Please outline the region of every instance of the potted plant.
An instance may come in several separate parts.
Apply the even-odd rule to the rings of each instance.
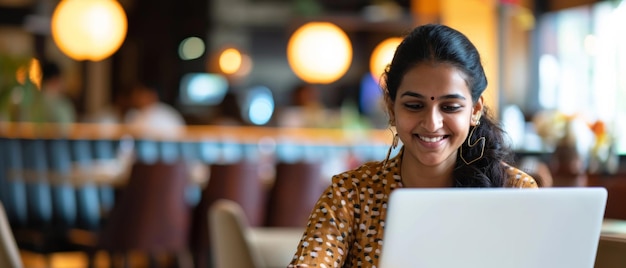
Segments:
[[[29,57],[12,56],[5,54],[0,54],[0,121],[5,122],[41,122],[43,118],[43,113],[40,105],[37,104],[41,101],[41,93],[38,86],[36,85],[37,81],[40,77],[41,72],[37,61]]]

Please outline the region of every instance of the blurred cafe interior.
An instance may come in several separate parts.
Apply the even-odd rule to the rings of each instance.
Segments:
[[[215,260],[233,254],[244,261],[248,255],[256,267],[285,267],[291,258],[314,203],[334,175],[368,161],[384,159],[393,139],[383,107],[378,80],[401,37],[416,25],[440,22],[462,31],[478,46],[489,81],[485,102],[505,128],[517,158],[515,165],[535,177],[541,187],[606,187],[609,193],[596,267],[625,267],[626,223],[626,181],[626,59],[626,0],[253,0],[0,0],[0,228],[1,233],[0,267],[216,267]],[[224,199],[235,201],[234,218],[219,218],[215,204]]]

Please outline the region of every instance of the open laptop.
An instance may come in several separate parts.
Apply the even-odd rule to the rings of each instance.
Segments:
[[[595,260],[607,197],[607,189],[587,187],[565,188],[515,189],[509,188],[474,189],[466,188],[430,189],[404,188],[393,191],[389,199],[381,259],[378,268],[410,267],[431,268],[471,267],[492,268],[592,268]]]

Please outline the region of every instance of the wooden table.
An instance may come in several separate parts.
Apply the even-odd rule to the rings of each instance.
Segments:
[[[603,223],[601,235],[599,243],[595,266],[595,268],[622,268],[626,267],[626,221],[622,220],[609,219],[605,219]]]

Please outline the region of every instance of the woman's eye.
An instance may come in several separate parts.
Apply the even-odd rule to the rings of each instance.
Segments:
[[[416,110],[422,108],[423,106],[422,104],[414,103],[405,103],[404,106],[409,109],[414,110]]]
[[[442,110],[449,112],[453,112],[458,110],[461,109],[461,106],[457,105],[444,105],[443,107],[442,105]]]

